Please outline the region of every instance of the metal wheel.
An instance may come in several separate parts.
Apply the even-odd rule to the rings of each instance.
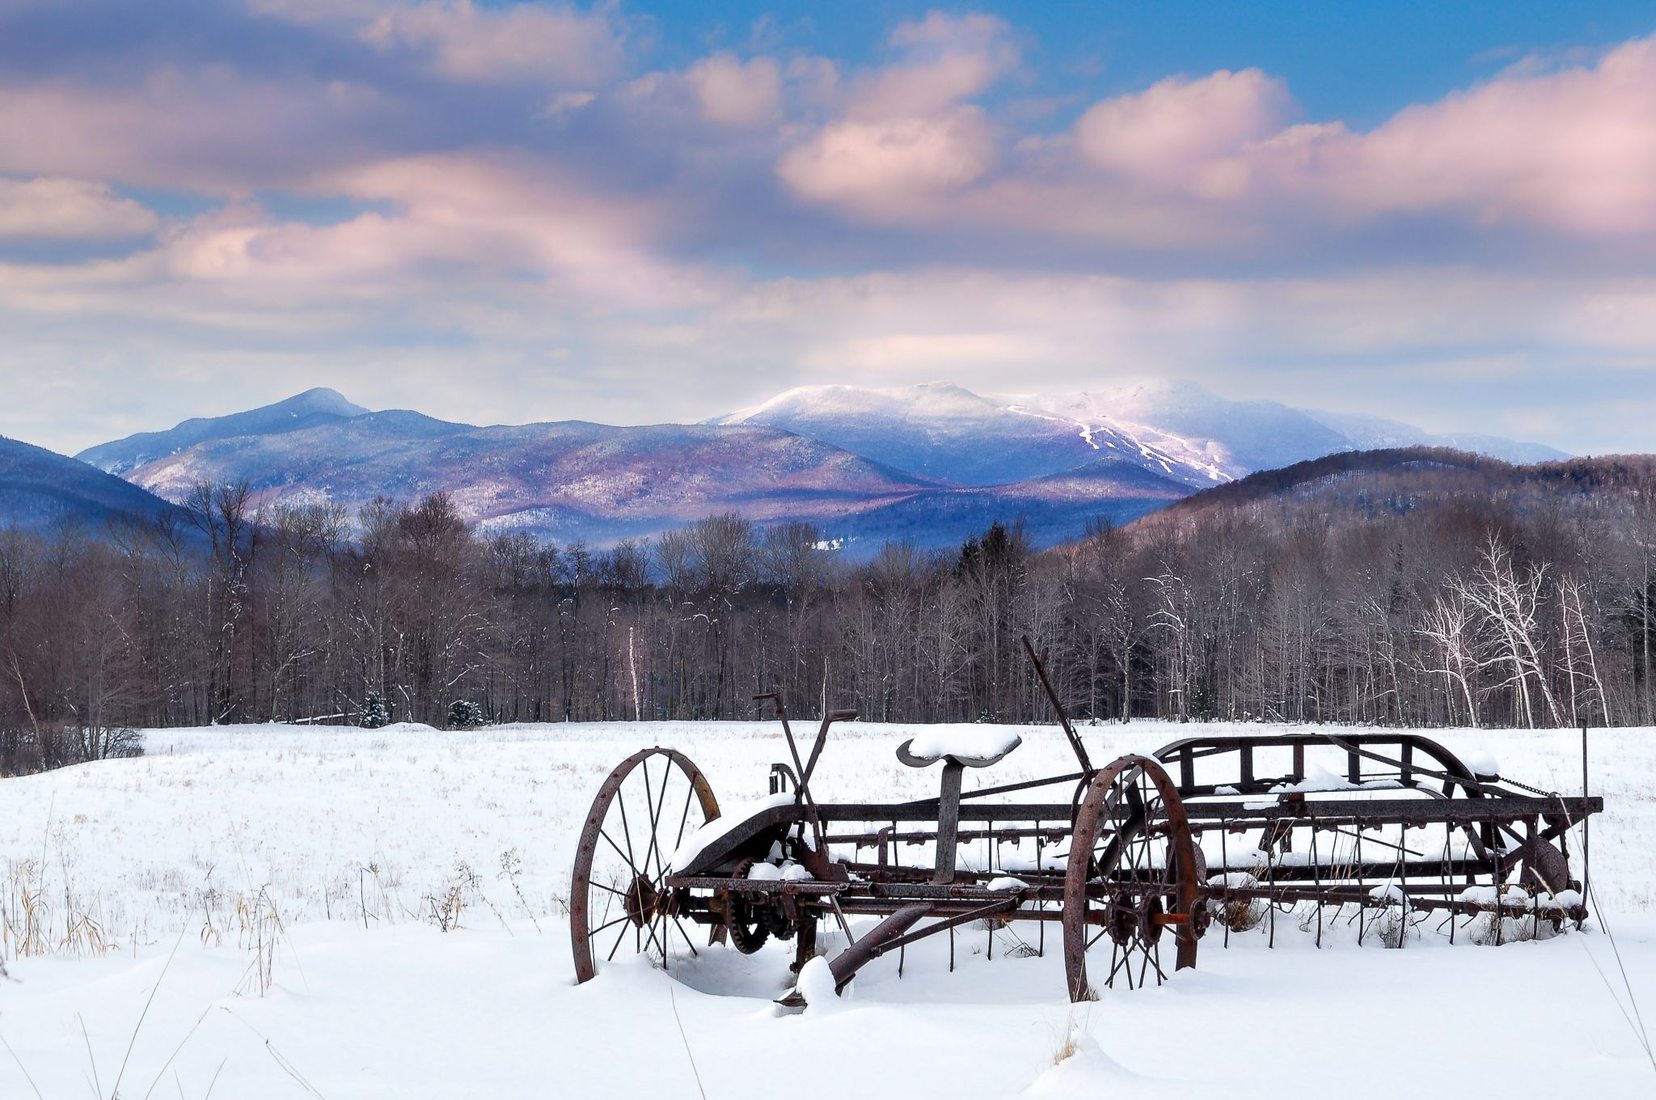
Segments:
[[[685,898],[664,883],[672,857],[682,840],[702,824],[719,816],[718,804],[703,773],[683,753],[658,747],[639,751],[612,770],[596,796],[583,829],[573,869],[570,904],[571,937],[577,982],[585,982],[596,976],[599,964],[628,954],[648,956],[667,969],[675,956],[698,953],[682,920]]]
[[[730,945],[743,954],[752,954],[757,952],[769,938],[770,930],[753,911],[753,906],[744,895],[733,892],[723,892],[724,928]],[[749,857],[739,863],[732,874],[732,878],[745,879],[757,861]]]
[[[1062,923],[1068,988],[1072,1001],[1096,999],[1098,987],[1112,987],[1123,977],[1130,988],[1167,980],[1160,951],[1166,929],[1174,929],[1176,970],[1195,966],[1197,939],[1205,923],[1198,853],[1175,785],[1154,759],[1129,754],[1095,775],[1077,813],[1067,866]]]

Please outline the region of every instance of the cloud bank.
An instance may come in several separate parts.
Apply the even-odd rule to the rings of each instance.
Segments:
[[[856,58],[781,47],[757,34],[669,62],[648,17],[620,7],[384,0],[265,0],[196,9],[190,36],[145,26],[26,64],[18,40],[69,42],[100,10],[97,0],[0,10],[0,139],[0,368],[26,399],[0,412],[0,432],[67,449],[190,413],[223,411],[326,383],[369,405],[415,405],[475,420],[577,417],[630,421],[704,417],[803,381],[899,383],[940,377],[991,389],[1083,387],[1129,373],[1189,376],[1226,391],[1536,437],[1581,451],[1641,447],[1656,395],[1656,36],[1562,61],[1531,58],[1445,95],[1404,105],[1369,127],[1309,115],[1284,77],[1259,68],[1177,73],[1055,110],[1026,111],[1019,92],[1045,64],[1038,42],[998,16],[928,13],[892,26]]]

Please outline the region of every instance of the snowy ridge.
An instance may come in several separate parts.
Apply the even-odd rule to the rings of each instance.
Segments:
[[[146,463],[172,455],[203,442],[240,436],[278,434],[350,419],[367,414],[369,410],[354,404],[332,389],[315,388],[274,404],[225,416],[185,420],[168,431],[141,433],[81,451],[76,457],[109,473],[123,475]]]
[[[979,394],[945,382],[889,389],[836,386],[803,386],[710,422],[763,424],[829,442],[893,468],[971,486],[1001,485],[1069,471],[1106,452],[1193,489],[1210,487],[1250,473],[1342,451],[1409,442],[1449,444],[1498,457],[1527,461],[1565,457],[1551,448],[1481,435],[1435,436],[1406,424],[1296,409],[1273,401],[1238,401],[1220,397],[1193,383],[1136,382],[1069,394]]]
[[[1093,520],[1127,523],[1195,492],[1256,472],[1420,431],[1390,422],[1309,413],[1270,401],[1229,401],[1192,384],[1139,383],[1066,394],[982,394],[939,381],[895,390],[836,385],[803,387],[703,424],[617,427],[576,421],[479,427],[401,410],[370,412],[323,388],[248,412],[185,421],[169,431],[136,435],[84,451],[80,458],[175,503],[202,481],[250,483],[256,504],[334,502],[351,512],[378,496],[406,501],[444,490],[466,519],[488,532],[519,531],[597,546],[658,534],[719,512],[735,511],[759,525],[809,521],[853,557],[869,557],[886,541],[907,540],[929,549],[952,549],[993,522],[1023,520],[1035,546],[1078,538]],[[1490,454],[1536,446],[1464,436],[1465,441]]]

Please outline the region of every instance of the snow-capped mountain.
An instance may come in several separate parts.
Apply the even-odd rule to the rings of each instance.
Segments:
[[[654,426],[615,427],[579,422],[483,427],[447,423],[402,410],[367,414],[296,430],[213,438],[126,471],[128,479],[166,498],[180,500],[201,480],[249,482],[256,501],[332,501],[352,511],[380,495],[408,501],[434,491],[447,491],[465,515],[489,530],[525,529],[561,539],[599,542],[656,532],[732,508],[761,523],[797,519],[828,522],[937,487],[935,483],[887,469],[824,443],[765,427]]]
[[[759,406],[716,418],[709,423],[758,425],[785,430],[834,445],[896,469],[965,486],[1000,485],[1075,467],[1099,454],[1075,425],[1062,419],[1016,409],[951,384],[935,383],[902,389],[874,389],[845,386],[813,386],[788,391]]]
[[[1043,417],[1003,411],[1001,444],[1041,451],[1026,438],[1030,427],[1047,429],[1036,444],[1058,441],[1072,450],[1069,480],[1050,478],[1051,454],[1025,465],[1034,474],[1026,483],[978,484],[942,462],[940,475],[894,467],[823,439],[757,423],[615,427],[578,422],[482,427],[441,421],[410,411],[367,412],[332,391],[318,390],[249,413],[187,421],[176,428],[105,444],[82,453],[164,498],[182,502],[199,481],[248,481],[258,501],[333,501],[352,511],[378,496],[409,500],[433,491],[447,491],[465,515],[486,530],[526,530],[548,537],[601,544],[625,537],[654,534],[717,512],[733,509],[761,524],[804,519],[870,553],[888,538],[906,538],[928,547],[952,547],[997,519],[1024,518],[1038,542],[1053,543],[1081,530],[1090,517],[1129,521],[1192,491],[1187,476],[1166,476],[1089,444]],[[933,409],[956,399],[956,430],[963,439],[984,416],[985,400],[958,390],[959,398],[936,392]]]
[[[79,456],[164,498],[179,502],[201,481],[247,481],[259,502],[332,500],[352,511],[378,496],[407,500],[447,490],[465,515],[487,530],[525,529],[543,536],[601,544],[660,532],[720,511],[735,510],[760,524],[803,519],[871,554],[885,539],[909,539],[927,547],[952,548],[993,521],[1023,518],[1038,545],[1078,536],[1091,518],[1129,521],[1197,491],[1253,472],[1356,447],[1388,433],[1421,432],[1406,425],[1315,414],[1267,401],[1230,401],[1193,386],[1147,384],[1065,395],[983,395],[938,382],[899,390],[830,386],[791,390],[761,405],[696,425],[614,427],[576,421],[479,428],[404,410],[369,412],[331,390],[314,390],[270,406],[224,417],[201,419],[92,448]],[[1477,449],[1496,454],[1529,446],[1524,458],[1549,457],[1548,449],[1491,439]]]
[[[369,410],[353,404],[333,389],[315,388],[278,403],[221,417],[188,419],[168,431],[141,433],[87,449],[74,456],[109,473],[121,475],[146,463],[172,455],[203,442],[240,436],[281,434],[345,420],[366,414]]]
[[[1566,457],[1550,448],[1486,436],[1437,437],[1406,424],[1296,409],[1274,401],[1230,401],[1193,384],[1148,382],[1064,395],[1018,394],[980,395],[951,384],[935,383],[897,389],[820,386],[792,389],[762,404],[714,419],[721,424],[764,424],[828,442],[897,469],[975,486],[999,485],[1068,471],[1099,457],[1114,457],[1196,489],[1262,470],[1346,450],[1413,444],[1457,446],[1518,462]]]

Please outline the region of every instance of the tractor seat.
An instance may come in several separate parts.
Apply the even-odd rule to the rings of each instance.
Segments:
[[[991,766],[1004,758],[1022,743],[1019,735],[990,727],[984,730],[954,730],[930,732],[906,740],[895,749],[898,760],[909,767],[924,768],[942,760],[968,767],[979,768]]]

